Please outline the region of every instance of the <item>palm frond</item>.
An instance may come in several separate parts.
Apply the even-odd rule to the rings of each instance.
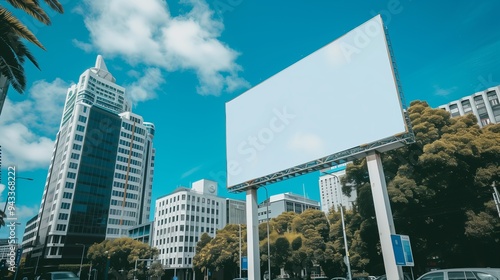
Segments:
[[[13,88],[20,93],[23,93],[26,86],[26,79],[23,65],[26,57],[38,68],[40,68],[34,56],[29,51],[20,38],[20,37],[14,34],[7,34],[10,32],[8,27],[0,26],[0,73],[6,76]],[[11,47],[15,44],[15,48]]]
[[[21,22],[9,12],[9,11],[2,7],[0,7],[0,27],[10,27],[14,33],[20,36],[33,43],[42,49],[45,50],[44,46],[39,41],[33,33]],[[12,33],[7,33],[8,35]]]
[[[11,86],[18,92],[22,94],[24,91],[26,84],[26,80],[24,75],[25,74],[20,72],[22,68],[22,72],[24,70],[22,66],[20,66],[21,68],[12,67],[6,64],[3,58],[5,57],[0,57],[0,73],[5,76],[6,76]]]
[[[35,58],[26,46],[27,45],[23,44],[19,39],[18,43],[16,53],[18,56],[20,61],[21,61],[21,57],[23,58],[22,61],[24,64],[24,57],[26,57],[32,62],[34,66],[40,70],[39,64],[38,63]]]
[[[0,212],[0,227],[3,226],[5,226],[5,222],[4,219],[6,216],[6,215],[1,209]]]
[[[13,6],[24,11],[46,25],[50,25],[51,23],[50,19],[43,9],[40,7],[38,3],[33,1],[34,0],[5,0],[8,2]]]
[[[0,29],[0,52],[2,55],[11,53],[21,64],[24,63],[24,58],[26,57],[39,69],[39,65],[34,57],[23,42],[21,41],[19,36],[10,32],[8,28],[1,26]]]
[[[59,2],[58,0],[44,0],[46,4],[50,6],[52,9],[59,13],[64,13],[64,11],[63,7]]]

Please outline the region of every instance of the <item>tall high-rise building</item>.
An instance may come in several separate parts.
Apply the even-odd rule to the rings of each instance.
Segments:
[[[102,57],[98,55],[95,66],[82,73],[77,83],[68,89],[60,126],[56,139],[41,203],[31,259],[38,259],[41,265],[47,265],[74,260],[80,261],[83,248],[87,248],[94,243],[127,235],[130,227],[146,223],[149,221],[155,152],[153,147],[154,125],[143,121],[142,117],[131,112],[131,107],[125,96],[125,89],[116,83],[115,79],[107,69]]]
[[[500,123],[500,104],[499,100],[500,94],[500,85],[487,89],[448,103],[438,107],[449,112],[453,118],[454,117],[461,116],[467,114],[474,114],[478,120],[478,124],[483,127],[491,123]]]
[[[349,195],[345,195],[342,191],[342,185],[340,180],[345,174],[347,163],[345,164],[338,165],[326,170],[322,170],[322,174],[319,178],[319,182],[321,205],[321,210],[327,214],[333,206],[336,212],[338,208],[341,204],[345,209],[352,209],[354,203],[357,197],[357,193],[354,188]]]
[[[179,187],[170,194],[156,199],[153,238],[153,246],[159,250],[159,260],[167,270],[172,270],[168,273],[177,275],[179,279],[193,279],[192,262],[200,236],[205,233],[213,237],[216,235],[217,230],[224,228],[228,224],[246,224],[246,215],[245,202],[217,196],[218,186],[216,182],[209,180],[203,179],[193,183],[191,188]]]

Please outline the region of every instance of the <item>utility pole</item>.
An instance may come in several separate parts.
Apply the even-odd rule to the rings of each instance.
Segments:
[[[241,240],[242,242],[241,235],[241,224],[238,224],[239,228],[239,277],[242,278],[242,247]]]
[[[495,183],[494,181],[492,185],[493,191],[493,197],[497,210],[499,216],[500,218],[500,196],[498,191],[495,185]]]
[[[345,227],[344,216],[342,200],[342,195],[340,194],[339,196],[339,191],[335,191],[337,192],[335,194],[339,202],[339,206],[341,214],[341,219],[343,235],[345,251],[345,254],[344,261],[346,265],[347,269],[347,280],[351,280],[352,278],[350,264],[349,253]],[[339,185],[337,189],[340,189],[340,179],[337,175],[329,173],[324,174],[330,176],[334,177]],[[327,222],[329,222],[328,217],[327,218]]]

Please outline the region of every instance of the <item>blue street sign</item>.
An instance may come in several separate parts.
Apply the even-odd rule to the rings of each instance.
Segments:
[[[23,249],[22,248],[18,248],[16,251],[16,253],[15,266],[18,267],[19,265],[22,254]]]
[[[396,264],[400,266],[414,266],[414,263],[411,248],[410,240],[408,236],[404,235],[391,235],[391,239],[393,247],[393,249],[395,257]]]
[[[241,262],[242,266],[242,270],[248,270],[248,260],[246,256],[244,258],[243,256]]]

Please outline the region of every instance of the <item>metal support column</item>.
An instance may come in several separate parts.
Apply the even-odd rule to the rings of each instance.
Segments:
[[[366,157],[369,176],[374,204],[379,235],[385,270],[388,280],[396,280],[403,279],[402,267],[396,265],[395,257],[391,239],[391,234],[396,234],[395,230],[393,218],[382,164],[380,156],[378,153],[372,153]]]
[[[247,245],[248,267],[248,280],[260,280],[260,257],[258,229],[258,214],[257,193],[257,189],[246,189],[246,211],[247,233]]]

